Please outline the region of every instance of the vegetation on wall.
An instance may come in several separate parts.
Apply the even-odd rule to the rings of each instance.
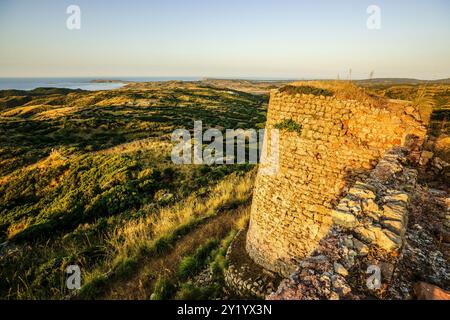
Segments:
[[[285,93],[293,95],[298,94],[311,94],[317,96],[333,96],[333,92],[329,90],[306,85],[298,86],[288,85],[279,89],[279,91]]]
[[[286,119],[281,122],[274,125],[274,128],[277,129],[281,130],[285,130],[289,132],[295,132],[300,135],[302,131],[302,125],[298,123],[291,119]]]

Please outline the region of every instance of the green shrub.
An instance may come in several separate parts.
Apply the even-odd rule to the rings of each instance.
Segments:
[[[131,276],[136,269],[138,264],[136,260],[137,259],[130,258],[126,258],[126,259],[117,265],[115,271],[115,275],[121,278],[125,278]]]
[[[201,263],[196,258],[192,256],[188,256],[188,257],[183,258],[179,266],[178,273],[180,277],[184,279],[196,275],[199,270],[201,267]]]
[[[166,253],[172,249],[172,241],[170,237],[168,236],[166,236],[161,238],[156,241],[154,246],[155,250],[158,255],[162,255],[165,253]]]
[[[284,130],[291,132],[296,132],[300,135],[302,131],[302,125],[298,123],[291,119],[286,119],[279,123],[274,125],[274,127],[275,129]]]
[[[152,300],[166,300],[172,298],[176,291],[176,284],[172,281],[171,280],[164,277],[160,277],[156,282],[154,290],[150,298]]]
[[[33,282],[33,284],[36,288],[50,286],[54,286],[60,280],[62,272],[60,272],[62,259],[58,258],[54,258],[40,265],[36,273],[36,276]]]
[[[178,274],[181,279],[186,279],[196,275],[201,269],[205,267],[213,251],[218,245],[218,241],[214,239],[207,242],[207,243],[199,247],[196,251],[194,255],[183,258],[179,266]]]
[[[213,299],[219,296],[221,292],[221,288],[217,285],[213,285],[204,287],[199,287],[195,285],[191,282],[183,283],[180,288],[177,292],[175,296],[175,300],[204,300]]]
[[[100,295],[103,291],[108,282],[108,278],[104,275],[101,275],[96,277],[81,287],[81,288],[78,294],[78,297],[82,299],[98,299]]]
[[[435,102],[432,95],[428,92],[427,92],[425,87],[422,87],[418,89],[416,96],[412,101],[412,106],[416,108],[419,112],[421,120],[426,124],[430,124],[429,123]]]
[[[227,237],[222,240],[220,246],[211,256],[213,257],[213,261],[210,266],[213,277],[219,283],[223,281],[224,272],[228,266],[226,258],[226,254],[229,246],[237,234],[237,230],[231,230]]]
[[[211,264],[211,272],[212,272],[214,277],[217,278],[222,276],[224,271],[227,267],[227,261],[224,255],[220,254],[218,254],[215,258],[213,262]]]

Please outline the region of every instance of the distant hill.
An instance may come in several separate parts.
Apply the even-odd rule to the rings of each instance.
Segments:
[[[264,80],[228,79],[219,79],[205,78],[199,83],[221,88],[227,88],[257,94],[267,94],[272,89],[278,88],[292,82],[298,81],[300,80]],[[411,85],[430,84],[450,84],[450,78],[435,80],[424,80],[409,78],[376,78],[372,79],[353,80],[355,83],[361,86],[370,87],[375,86]],[[321,81],[335,81],[335,79],[329,79]],[[317,81],[312,79],[310,80],[301,80],[304,81]]]
[[[70,93],[80,93],[85,92],[85,90],[79,89],[56,88],[50,87],[40,87],[32,90],[20,90],[14,89],[0,90],[0,98],[12,96],[44,96],[54,94],[62,94],[62,95]]]
[[[407,84],[412,85],[429,83],[434,84],[450,84],[450,78],[434,80],[424,80],[409,78],[375,78],[373,79],[355,80],[356,83],[367,86],[368,85],[392,85]]]
[[[90,83],[128,83],[133,81],[131,81],[115,79],[93,79],[95,80],[91,80]]]

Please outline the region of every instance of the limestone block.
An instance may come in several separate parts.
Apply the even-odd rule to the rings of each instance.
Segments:
[[[374,188],[372,186],[358,182],[357,182],[354,187],[350,189],[348,193],[362,199],[375,199],[376,195],[373,191]]]
[[[349,228],[353,228],[357,226],[358,225],[358,221],[354,215],[349,211],[335,210],[333,210],[331,214],[333,219],[333,222],[338,225]]]
[[[390,203],[388,204],[383,206],[383,210],[382,215],[385,219],[401,221],[402,223],[406,223],[406,210],[405,206],[394,203]]]
[[[397,234],[398,235],[403,235],[405,232],[405,226],[402,222],[395,220],[385,220],[381,223],[385,226],[390,230]]]
[[[369,250],[368,246],[359,240],[355,238],[354,237],[353,242],[354,246],[356,250],[359,255],[364,256],[368,254]]]
[[[345,277],[349,274],[347,269],[341,264],[337,262],[334,262],[334,270],[336,273],[341,275]]]
[[[357,227],[355,230],[360,237],[367,242],[376,245],[381,248],[387,251],[393,251],[397,249],[401,246],[401,237],[388,230],[383,229],[380,227],[372,225],[367,225],[369,226],[365,226]]]

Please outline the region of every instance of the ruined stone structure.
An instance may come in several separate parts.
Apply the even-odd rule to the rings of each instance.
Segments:
[[[339,201],[356,182],[365,179],[388,149],[398,145],[404,145],[413,136],[424,138],[425,130],[417,110],[409,107],[377,97],[371,97],[358,88],[322,83],[300,83],[271,92],[270,102],[266,127],[269,131],[275,127],[280,128],[279,151],[279,169],[275,175],[265,175],[259,172],[257,178],[246,245],[249,256],[257,263],[267,269],[287,276],[296,270],[299,261],[312,253],[318,246],[320,241],[329,233],[333,223],[333,212]]]
[[[400,147],[395,147],[387,152],[369,176],[364,182],[356,182],[332,212],[333,221],[335,225],[350,231],[366,243],[382,249],[387,252],[397,251],[401,248],[406,230],[408,219],[408,206],[410,199],[410,191],[414,189],[417,178],[417,171],[406,166],[409,149]]]
[[[356,182],[332,213],[334,224],[327,235],[321,241],[313,253],[299,262],[297,270],[287,279],[283,280],[278,289],[266,298],[275,300],[344,299],[357,300],[371,298],[409,300],[413,293],[413,283],[407,274],[413,274],[413,278],[427,270],[425,274],[427,278],[422,278],[445,287],[450,281],[450,266],[444,257],[425,230],[417,225],[407,230],[408,221],[411,217],[414,224],[414,211],[417,207],[417,198],[419,189],[417,163],[411,157],[411,149],[403,147],[395,147],[386,153],[376,167],[365,180]],[[375,270],[379,270],[379,283],[372,282],[369,277]],[[423,246],[418,239],[424,239],[432,248]]]

